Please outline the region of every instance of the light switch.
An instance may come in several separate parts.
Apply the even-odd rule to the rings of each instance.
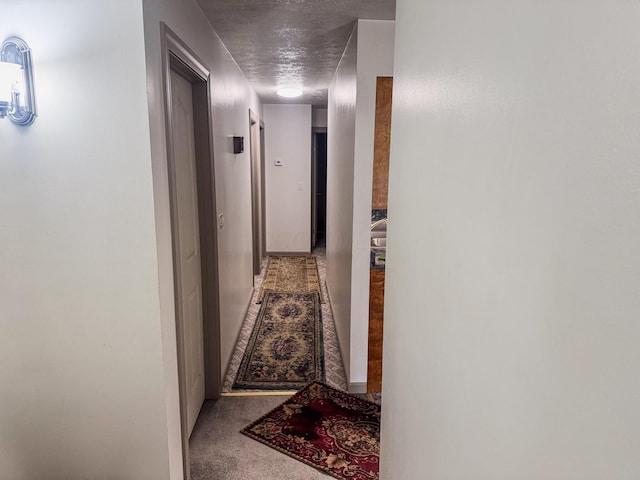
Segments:
[[[224,214],[222,213],[221,212],[218,216],[218,227],[219,231],[222,231],[224,227]]]
[[[275,158],[274,161],[274,166],[283,166],[284,164],[284,163],[283,159],[279,158]]]
[[[303,186],[302,182],[298,182],[297,185],[297,189],[298,191],[302,191],[303,190]]]

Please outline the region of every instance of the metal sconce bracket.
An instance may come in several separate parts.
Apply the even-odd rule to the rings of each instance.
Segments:
[[[15,125],[27,126],[33,123],[37,115],[35,100],[31,51],[27,44],[21,39],[17,37],[10,37],[5,40],[0,47],[0,62],[19,64],[23,71],[24,83],[20,92],[13,92],[13,101],[10,109],[0,113],[4,113]]]

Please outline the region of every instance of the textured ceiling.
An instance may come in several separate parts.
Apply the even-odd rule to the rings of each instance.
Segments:
[[[370,19],[391,20],[395,19],[395,0],[196,0],[252,85],[265,103],[302,103],[320,106],[327,104],[327,89],[355,24],[355,19]],[[302,86],[305,94],[297,99],[284,99],[276,95],[277,88],[289,85]]]

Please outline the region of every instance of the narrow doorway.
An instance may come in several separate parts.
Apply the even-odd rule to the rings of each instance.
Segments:
[[[167,26],[162,24],[163,57],[165,94],[165,111],[167,150],[167,165],[172,241],[178,375],[178,385],[184,478],[190,480],[189,439],[205,398],[217,399],[221,391],[218,273],[214,168],[210,102],[210,72]]]
[[[314,154],[313,171],[313,189],[314,193],[312,214],[312,230],[313,234],[312,243],[312,247],[321,247],[326,245],[326,199],[327,177],[327,132],[313,132],[313,150]]]
[[[262,227],[262,249],[263,255],[266,255],[266,205],[265,194],[266,190],[265,181],[265,160],[266,156],[265,151],[265,124],[263,120],[260,120],[259,138],[260,146],[260,162],[262,175],[261,178],[261,190],[262,194],[261,211],[261,215],[263,220]]]

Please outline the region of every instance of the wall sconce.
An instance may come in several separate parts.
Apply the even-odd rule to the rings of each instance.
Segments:
[[[28,46],[21,38],[12,37],[5,40],[0,47],[0,118],[8,117],[15,125],[28,126],[34,122],[36,113],[31,52]]]

